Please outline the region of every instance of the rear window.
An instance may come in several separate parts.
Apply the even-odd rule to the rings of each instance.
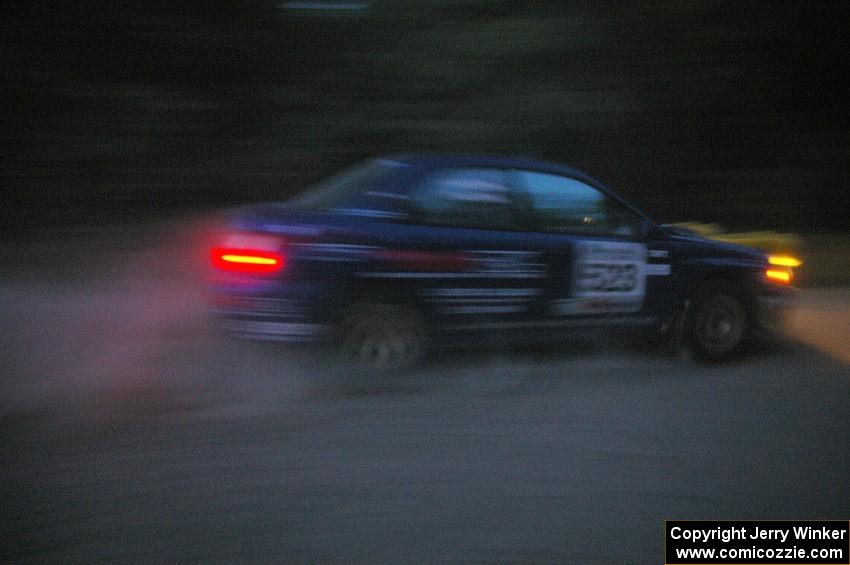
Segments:
[[[288,205],[301,209],[320,211],[327,211],[344,206],[356,196],[362,193],[373,189],[386,179],[389,174],[402,163],[386,160],[372,160],[356,165],[314,185],[301,194],[289,200]]]
[[[427,176],[415,190],[413,197],[414,205],[418,212],[418,218],[427,224],[486,229],[515,229],[514,207],[504,173],[500,170],[475,168],[441,169]]]

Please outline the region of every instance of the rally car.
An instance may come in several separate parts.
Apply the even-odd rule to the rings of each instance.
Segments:
[[[710,240],[686,229],[661,226],[591,177],[560,164],[528,159],[462,155],[416,155],[370,159],[285,202],[263,203],[227,212],[223,230],[211,250],[213,305],[229,332],[244,337],[302,342],[325,341],[354,365],[379,370],[401,369],[417,364],[435,344],[464,342],[474,337],[566,334],[584,328],[630,328],[663,336],[705,359],[720,360],[737,353],[756,329],[764,327],[793,300],[793,269],[756,249]]]

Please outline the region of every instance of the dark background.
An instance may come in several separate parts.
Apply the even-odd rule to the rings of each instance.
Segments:
[[[362,157],[403,151],[440,150],[533,155],[570,164],[599,178],[661,221],[696,220],[720,222],[731,228],[823,232],[848,230],[848,90],[842,83],[848,72],[850,5],[845,2],[582,2],[443,0],[350,2],[346,9],[256,0],[235,3],[172,1],[2,3],[2,154],[2,229],[113,223],[209,209],[245,201],[281,198]]]

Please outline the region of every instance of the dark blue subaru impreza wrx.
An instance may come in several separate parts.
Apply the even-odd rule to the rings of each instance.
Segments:
[[[345,171],[287,202],[259,204],[228,212],[224,228],[212,249],[214,310],[221,314],[228,330],[240,336],[291,341],[327,341],[357,366],[381,370],[401,369],[418,363],[430,345],[485,336],[523,337],[566,333],[584,328],[634,329],[666,335],[703,358],[714,360],[729,357],[789,303],[793,293],[790,269],[772,266],[764,252],[705,239],[683,230],[660,226],[595,180],[566,166],[533,160],[462,155],[402,155],[368,161]]]

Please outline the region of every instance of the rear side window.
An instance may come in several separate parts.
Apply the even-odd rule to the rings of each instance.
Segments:
[[[382,160],[370,160],[351,167],[313,186],[303,193],[290,200],[289,204],[296,208],[319,211],[327,211],[348,204],[358,195],[381,186],[382,182],[395,170],[403,165],[392,161]]]
[[[518,171],[514,173],[518,186],[524,189],[527,195],[535,228],[544,231],[579,234],[633,237],[639,233],[640,220],[639,216],[620,203],[590,185],[569,177],[531,171]]]
[[[427,176],[413,191],[412,202],[416,219],[428,224],[489,229],[512,229],[517,227],[514,213],[514,209],[505,173],[496,169],[468,168],[441,169]]]

